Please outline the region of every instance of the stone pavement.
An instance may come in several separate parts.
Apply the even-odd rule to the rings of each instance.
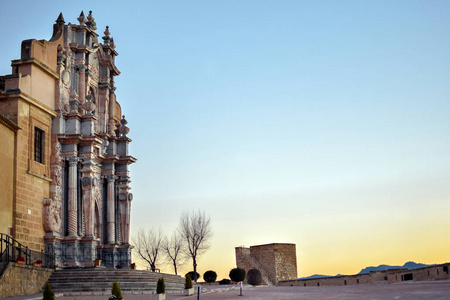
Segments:
[[[413,300],[427,300],[429,299],[446,300],[450,299],[450,281],[413,282],[390,284],[370,285],[336,286],[308,287],[258,287],[244,286],[243,293],[243,297],[239,296],[239,288],[235,288],[231,290],[223,292],[205,292],[200,295],[200,300],[217,299],[234,299],[238,300],[253,299],[296,299],[319,300],[337,299],[354,300],[358,299],[369,300],[384,300],[388,299]],[[108,300],[108,295],[86,296],[65,296],[57,295],[56,299],[61,300]],[[166,300],[197,300],[197,295],[187,297],[183,295],[171,294],[166,294]],[[33,300],[42,299],[42,294],[5,298],[12,300]],[[152,295],[125,295],[123,299],[127,300],[152,299]],[[210,290],[223,290],[226,286],[204,286]]]

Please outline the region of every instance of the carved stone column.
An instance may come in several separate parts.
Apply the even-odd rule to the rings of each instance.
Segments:
[[[78,86],[80,104],[79,111],[81,115],[85,115],[85,111],[82,105],[85,101],[86,93],[86,89],[85,85],[86,83],[85,78],[85,74],[86,66],[83,64],[77,66],[79,70],[79,88]]]
[[[120,194],[119,195],[120,218],[121,232],[121,240],[123,244],[129,244],[130,219],[130,202],[132,198],[132,194],[128,192],[130,189],[129,185],[130,181],[128,176],[122,176],[119,181]]]
[[[67,159],[69,163],[68,177],[68,236],[77,236],[77,218],[78,214],[77,207],[77,165],[81,158],[75,157],[68,157]]]
[[[93,190],[93,186],[96,185],[96,179],[88,175],[82,178],[83,192],[83,211],[84,215],[85,233],[85,237],[94,237],[94,226],[93,222],[94,216],[94,209]]]
[[[105,175],[105,177],[107,181],[107,209],[106,207],[107,213],[107,243],[110,244],[114,244],[115,242],[115,210],[114,191],[115,189],[114,184],[116,177],[115,175]]]
[[[116,88],[115,87],[111,87],[110,89],[109,102],[109,111],[108,128],[108,132],[110,135],[114,135],[115,125],[114,119],[115,101],[115,92]]]

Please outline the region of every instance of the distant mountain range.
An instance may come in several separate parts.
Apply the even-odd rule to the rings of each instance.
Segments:
[[[402,266],[378,265],[380,266],[376,267],[372,267],[374,266],[363,268],[358,274],[358,275],[363,274],[367,274],[373,271],[385,271],[391,269],[407,269],[411,270],[435,265],[428,265],[420,263],[416,263],[411,261],[406,263]],[[329,277],[334,277],[343,276],[345,275],[340,274],[333,276],[316,274],[308,277],[298,278],[301,279],[315,279]]]

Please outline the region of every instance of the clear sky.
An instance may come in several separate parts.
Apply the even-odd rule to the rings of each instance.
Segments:
[[[95,1],[90,3],[75,1],[0,1],[0,74],[10,74],[10,60],[20,58],[20,41],[31,38],[50,39],[54,21],[62,11],[66,22],[76,23],[81,10],[93,12],[100,36],[107,24],[117,46],[117,65],[122,74],[116,78],[117,96],[130,127],[131,153],[139,160],[132,168],[132,234],[140,228],[162,227],[168,235],[176,228],[180,214],[188,208],[204,210],[211,216],[215,232],[211,249],[199,260],[199,273],[214,269],[222,279],[235,266],[234,247],[280,242],[297,244],[298,277],[316,274],[355,274],[365,266],[384,264],[400,265],[410,260],[425,263],[450,262],[450,121],[450,1],[163,1]]]

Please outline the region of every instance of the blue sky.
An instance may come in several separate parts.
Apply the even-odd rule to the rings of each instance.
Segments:
[[[54,1],[1,2],[0,23],[2,39],[0,46],[0,74],[10,74],[10,60],[19,58],[21,41],[28,38],[49,39],[58,13],[63,12],[66,22],[76,23],[81,10],[93,12],[100,37],[108,24],[119,53],[116,62],[122,74],[116,78],[117,98],[129,123],[132,155],[139,159],[132,167],[132,230],[162,226],[168,234],[176,227],[182,211],[191,208],[204,210],[211,215],[215,230],[212,248],[199,263],[201,273],[209,269],[217,270],[222,279],[234,265],[234,247],[276,242],[297,243],[299,277],[320,273],[356,273],[365,266],[384,263],[401,264],[408,260],[429,263],[448,262],[449,226],[450,124],[448,120],[450,88],[450,3],[446,1],[145,1],[78,3]]]

